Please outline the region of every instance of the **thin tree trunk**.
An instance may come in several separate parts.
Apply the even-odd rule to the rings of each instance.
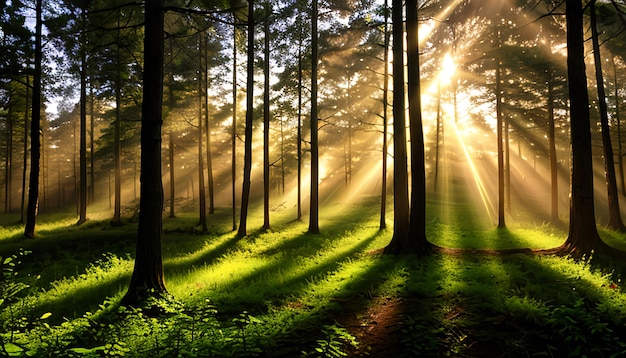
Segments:
[[[95,200],[95,158],[94,154],[95,152],[94,148],[95,142],[94,136],[95,116],[95,108],[94,110],[95,103],[95,99],[94,88],[93,84],[90,84],[90,175],[89,198],[88,202],[93,203]]]
[[[547,108],[548,114],[548,128],[550,169],[551,185],[551,220],[555,223],[560,221],[559,217],[558,186],[558,166],[556,148],[555,121],[554,109],[553,76],[552,77],[553,71],[550,67],[547,71],[547,79],[546,81],[548,88]]]
[[[240,222],[237,236],[242,237],[247,235],[247,218],[251,183],[252,151],[252,136],[254,96],[254,28],[255,24],[254,17],[254,0],[248,0],[248,31],[247,44],[248,48],[247,69],[246,113],[245,137],[244,142],[244,165],[242,191],[242,201],[240,213]]]
[[[619,89],[618,85],[617,70],[615,63],[615,56],[612,56],[611,59],[613,67],[614,77],[614,86],[615,108],[615,114],[617,127],[618,151],[618,165],[620,172],[620,179],[622,191],[622,195],[626,197],[626,183],[624,169],[623,150],[621,129],[620,106]]]
[[[87,103],[86,88],[87,84],[86,77],[86,64],[87,60],[86,51],[86,41],[84,35],[82,33],[80,46],[81,56],[80,81],[80,112],[79,167],[79,217],[77,225],[84,223],[87,219],[86,215],[87,209],[87,145],[86,141],[87,125],[86,121],[87,111],[86,101]],[[82,13],[82,19],[83,23],[86,23],[86,9],[83,8]]]
[[[29,74],[26,75],[25,96],[24,126],[23,158],[22,177],[21,191],[20,214],[20,223],[25,223],[26,210],[26,193],[27,189],[26,184],[28,161],[28,149],[29,127],[29,95],[30,87]]]
[[[270,59],[269,52],[269,39],[270,35],[269,28],[269,19],[270,5],[266,1],[265,6],[264,33],[264,84],[263,107],[263,176],[264,196],[263,203],[264,221],[262,229],[266,230],[270,229],[269,205],[270,177],[269,138],[270,130],[270,92],[270,68],[269,63]]]
[[[211,136],[209,116],[209,105],[208,88],[209,84],[208,69],[208,57],[206,33],[202,34],[202,41],[204,45],[205,51],[203,51],[204,60],[203,73],[204,93],[203,91],[204,101],[204,112],[206,144],[207,167],[208,193],[209,205],[208,214],[214,214],[215,210],[214,203],[214,187],[213,166],[212,159]]]
[[[501,75],[502,69],[500,60],[496,57],[496,67],[495,90],[496,94],[497,140],[497,151],[498,153],[497,158],[498,166],[497,164],[498,176],[498,228],[506,228],[505,219],[505,187],[504,164],[503,132],[502,104]],[[498,41],[500,41],[499,37],[498,33]]]
[[[114,212],[111,224],[115,226],[121,225],[121,73],[122,67],[120,55],[120,47],[118,42],[116,57],[117,65],[115,87],[115,92],[116,110],[115,108],[116,117],[114,125],[114,205]],[[118,21],[117,40],[120,41],[120,27],[119,18],[120,14],[118,14]]]
[[[600,49],[595,8],[595,0],[592,0],[590,4],[590,13],[594,59],[597,89],[598,93],[601,130],[602,137],[605,168],[605,173],[609,211],[609,221],[607,226],[612,229],[620,231],[626,231],[626,227],[622,220],[619,205],[619,196],[617,188],[613,151],[611,140],[607,106],[601,62]]]
[[[302,187],[301,183],[302,175],[302,112],[303,98],[302,94],[303,76],[302,51],[302,44],[303,40],[301,20],[299,16],[299,31],[298,58],[298,112],[297,135],[297,160],[298,164],[297,171],[297,220],[302,220]]]
[[[311,56],[311,116],[310,120],[311,138],[311,164],[310,203],[310,211],[308,232],[314,234],[320,233],[319,224],[319,158],[318,135],[318,106],[317,102],[318,98],[318,13],[318,0],[312,0],[311,27],[311,34],[312,38],[311,43],[312,51]]]
[[[203,71],[202,58],[204,53],[203,48],[202,33],[198,33],[199,54],[198,85],[198,176],[199,198],[199,224],[202,231],[207,231],[206,216],[206,198],[204,176],[203,139],[204,134],[203,131],[203,92],[204,91],[203,84]]]
[[[7,138],[5,160],[5,213],[10,213],[12,209],[11,196],[12,198],[12,169],[13,135],[13,104],[9,103],[7,118]],[[13,98],[14,94],[10,96]],[[12,102],[10,98],[9,102]]]
[[[409,240],[409,205],[406,140],[404,80],[403,44],[404,40],[403,19],[403,0],[392,0],[393,42],[393,94],[394,166],[394,230],[391,242],[384,248],[384,253],[397,254],[404,252],[404,244]]]
[[[36,0],[36,7],[35,12],[36,16],[35,53],[35,65],[33,77],[32,119],[31,122],[31,166],[29,182],[29,191],[24,236],[31,239],[35,237],[35,231],[38,199],[39,195],[39,185],[41,146],[41,98],[42,47],[42,0]]]
[[[235,25],[233,27],[233,74],[232,83],[233,87],[232,92],[233,92],[232,115],[231,138],[231,175],[232,183],[231,181],[232,207],[232,229],[233,231],[237,230],[236,211],[236,139],[237,107],[237,58],[236,35],[237,32],[236,27],[236,17],[233,16]]]
[[[169,218],[176,218],[175,211],[176,187],[175,182],[176,182],[175,171],[175,151],[174,128],[174,124],[170,123],[170,129],[168,135],[168,148],[169,170]],[[170,73],[167,78],[169,82],[168,89],[168,108],[170,113],[173,113],[175,107],[174,88],[173,90],[174,80],[173,73]],[[169,41],[169,52],[173,54],[172,47],[172,41]],[[173,122],[173,118],[170,118],[170,121]]]
[[[389,11],[388,0],[385,0],[384,5],[384,34],[383,61],[384,65],[383,80],[383,140],[382,151],[381,186],[381,201],[380,214],[379,231],[386,228],[387,189],[387,170],[388,148],[388,98],[389,76],[389,30],[388,25]]]

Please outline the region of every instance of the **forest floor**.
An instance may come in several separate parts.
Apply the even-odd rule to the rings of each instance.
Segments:
[[[306,225],[274,213],[274,230],[252,233],[244,239],[236,239],[230,229],[230,211],[224,210],[213,217],[207,231],[198,230],[194,213],[180,213],[178,218],[164,220],[163,256],[167,288],[176,301],[161,303],[170,314],[159,319],[118,307],[132,272],[136,223],[130,218],[120,227],[110,226],[107,219],[93,219],[77,227],[72,216],[50,216],[41,221],[38,240],[23,240],[20,226],[9,224],[14,219],[0,216],[0,256],[6,258],[22,249],[30,252],[21,258],[17,276],[32,287],[0,303],[0,336],[20,355],[68,357],[102,355],[169,357],[173,356],[264,357],[408,357],[597,356],[626,355],[626,345],[620,334],[626,330],[626,290],[622,282],[626,264],[599,257],[576,259],[519,253],[504,256],[438,252],[426,257],[391,257],[375,253],[389,241],[392,231],[379,231],[376,206],[355,204],[348,209],[339,206],[334,213],[326,213],[322,235],[306,234]],[[459,206],[452,222],[430,217],[426,234],[439,246],[472,249],[546,248],[558,245],[566,235],[565,229],[542,224],[515,225],[505,230],[477,225],[475,218]],[[626,238],[623,234],[600,229],[603,239],[615,247],[625,248]],[[249,225],[254,228],[260,221],[256,218]]]

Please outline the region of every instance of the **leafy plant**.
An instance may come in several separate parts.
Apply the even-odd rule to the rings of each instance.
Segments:
[[[356,338],[348,332],[345,328],[339,327],[336,325],[324,325],[322,329],[323,338],[316,340],[316,346],[312,352],[302,352],[304,357],[314,357],[335,358],[348,356],[348,354],[344,351],[346,344],[355,348],[358,347],[358,342]]]

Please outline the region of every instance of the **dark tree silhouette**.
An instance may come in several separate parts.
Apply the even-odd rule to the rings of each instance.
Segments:
[[[264,194],[263,207],[264,217],[263,230],[270,230],[269,198],[270,200],[270,169],[269,146],[270,122],[270,36],[270,30],[269,25],[271,9],[270,3],[266,0],[265,5],[264,32],[264,82],[263,105],[263,180]]]
[[[592,0],[590,4],[590,18],[592,34],[592,40],[594,59],[595,75],[598,94],[598,101],[600,116],[601,134],[602,138],[608,203],[609,211],[609,220],[607,226],[612,229],[624,232],[626,228],[622,220],[619,205],[619,195],[617,187],[613,150],[610,133],[608,113],[604,83],[604,77],[602,71],[602,63],[597,25],[595,0]]]
[[[79,49],[80,55],[80,127],[79,150],[79,203],[78,201],[79,214],[78,225],[83,224],[87,219],[87,144],[86,140],[87,134],[87,104],[86,106],[87,98],[87,47],[86,37],[83,31],[80,36],[80,45]],[[87,25],[87,3],[83,1],[81,11],[81,21],[84,29]]]
[[[36,18],[35,31],[35,59],[33,77],[32,108],[31,129],[30,135],[31,143],[31,167],[29,181],[28,198],[24,236],[27,238],[34,238],[36,222],[39,191],[40,158],[41,156],[41,129],[42,85],[41,81],[42,67],[42,0],[36,0],[35,11]]]
[[[594,253],[608,253],[616,251],[601,240],[596,227],[594,205],[592,150],[590,126],[590,113],[584,60],[583,9],[581,0],[566,0],[567,57],[568,79],[570,110],[571,140],[572,157],[570,213],[568,237],[562,246],[556,249],[559,253],[570,254],[577,257]]]
[[[381,169],[381,197],[380,218],[379,229],[382,230],[386,228],[387,194],[387,181],[388,137],[388,112],[389,72],[388,68],[389,58],[389,44],[390,40],[389,25],[389,11],[388,0],[385,0],[384,5],[384,22],[383,33],[384,31],[383,58],[384,69],[383,76],[383,115],[382,113],[383,124],[382,162]]]
[[[424,140],[422,122],[421,87],[419,51],[418,14],[418,0],[406,0],[407,59],[409,119],[411,148],[411,194],[409,228],[410,236],[402,245],[402,251],[409,253],[422,253],[429,250],[429,243],[426,237],[426,185]]]
[[[254,0],[248,0],[248,17],[247,58],[247,66],[246,117],[245,128],[244,151],[244,165],[242,191],[242,198],[240,214],[240,221],[237,235],[242,237],[247,235],[247,219],[250,191],[250,182],[252,162],[252,134],[254,103],[254,28],[255,24],[254,17]]]
[[[143,92],[141,130],[141,166],[140,207],[135,261],[134,268],[128,290],[122,300],[122,304],[133,305],[143,301],[152,295],[160,295],[166,293],[163,271],[161,247],[162,229],[163,193],[161,167],[163,68],[164,45],[163,12],[164,0],[154,0],[145,3],[144,65],[143,82]]]
[[[317,105],[318,86],[318,8],[317,0],[312,0],[311,25],[312,32],[311,47],[311,108],[310,121],[311,136],[310,140],[311,154],[311,164],[310,211],[308,232],[315,234],[320,232],[319,225],[319,158],[318,135],[318,103]]]
[[[393,92],[394,168],[394,229],[393,236],[389,244],[384,249],[385,254],[396,254],[401,252],[405,244],[409,239],[409,209],[406,134],[405,117],[404,83],[403,18],[403,11],[402,0],[393,0],[392,4],[393,66]]]

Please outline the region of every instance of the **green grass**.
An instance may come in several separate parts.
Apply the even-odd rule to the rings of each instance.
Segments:
[[[376,200],[371,198],[362,203],[327,207],[321,212],[320,235],[307,234],[307,223],[294,221],[291,211],[272,212],[273,229],[269,233],[256,230],[262,222],[255,212],[249,221],[250,235],[238,240],[230,229],[230,211],[226,208],[209,217],[209,231],[200,233],[194,213],[179,213],[177,218],[164,218],[163,254],[167,288],[172,297],[154,302],[163,314],[155,318],[145,309],[125,309],[117,306],[131,276],[136,224],[129,220],[121,227],[111,227],[104,218],[75,227],[73,217],[43,217],[38,228],[38,240],[22,240],[20,225],[6,226],[0,232],[0,255],[5,258],[22,250],[30,251],[2,282],[22,282],[30,286],[12,295],[2,291],[0,343],[17,355],[56,356],[276,356],[281,357],[358,355],[382,343],[394,348],[395,356],[508,356],[618,355],[626,351],[618,332],[624,331],[626,319],[626,297],[621,283],[625,265],[598,258],[576,261],[566,258],[520,254],[501,256],[436,254],[425,258],[381,256],[372,252],[385,246],[391,238],[391,230],[379,231]],[[564,229],[545,224],[511,223],[508,230],[478,226],[461,206],[458,212],[451,211],[445,221],[433,216],[428,218],[427,234],[435,244],[449,247],[501,249],[526,247],[545,248],[561,244],[567,234]],[[374,343],[362,332],[373,323],[369,312],[385,309],[400,328]],[[613,247],[626,247],[624,234],[601,230],[602,235]],[[363,326],[347,325],[356,318]]]

